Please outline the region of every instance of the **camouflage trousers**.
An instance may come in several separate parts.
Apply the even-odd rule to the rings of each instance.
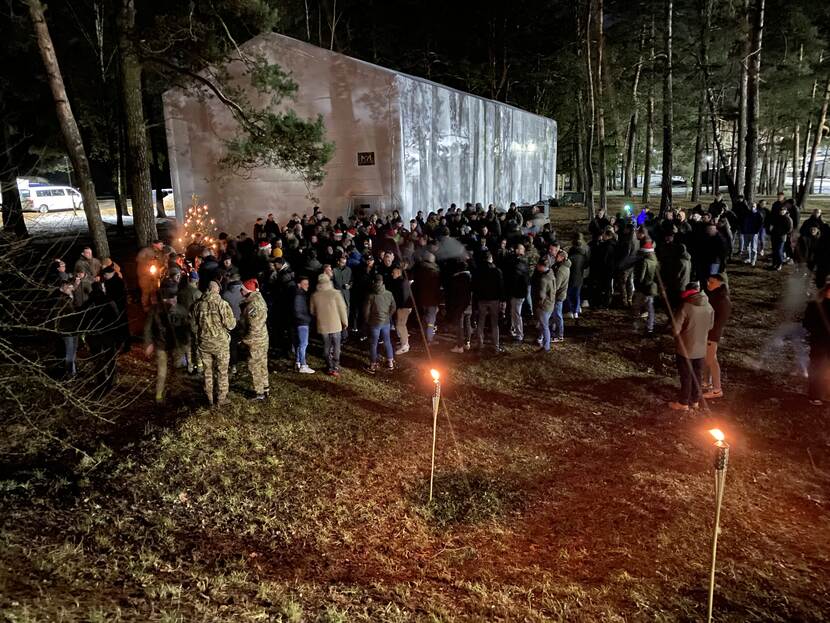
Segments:
[[[252,382],[255,393],[259,395],[268,389],[269,385],[267,361],[268,359],[268,340],[264,340],[266,341],[248,344],[250,356],[248,364],[252,377]]]
[[[206,350],[199,347],[198,354],[200,359],[204,367],[204,386],[207,397],[210,404],[214,404],[214,365],[216,368],[216,373],[217,395],[216,402],[222,402],[226,399],[229,389],[229,362],[230,356],[229,349],[227,346],[223,349],[219,350]]]
[[[155,401],[162,401],[164,398],[166,383],[168,376],[169,365],[172,361],[175,369],[177,362],[179,362],[186,352],[182,350],[176,350],[169,352],[165,350],[156,348],[155,352],[156,354],[157,374]]]

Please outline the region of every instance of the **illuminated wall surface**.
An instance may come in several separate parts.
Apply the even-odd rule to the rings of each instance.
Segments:
[[[347,214],[352,204],[399,210],[407,220],[419,210],[428,211],[468,201],[507,207],[510,201],[528,203],[543,198],[554,196],[557,126],[553,120],[367,63],[277,34],[258,35],[242,48],[260,53],[289,72],[299,86],[295,100],[285,104],[305,118],[323,114],[328,138],[337,145],[323,185],[311,191],[327,215]],[[271,211],[282,221],[295,212],[304,213],[312,206],[306,186],[294,175],[278,169],[262,168],[242,174],[225,171],[218,164],[224,152],[224,141],[234,136],[237,125],[224,104],[213,98],[173,88],[163,95],[172,179],[179,220],[195,193],[208,205],[221,227],[233,234],[249,230],[254,219]],[[240,67],[230,64],[231,75],[239,75]]]

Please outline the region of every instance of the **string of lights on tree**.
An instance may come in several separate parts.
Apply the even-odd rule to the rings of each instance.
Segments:
[[[198,197],[195,193],[192,197],[192,203],[185,216],[182,235],[178,239],[179,244],[185,247],[191,244],[196,243],[200,244],[205,247],[209,247],[216,250],[218,242],[216,235],[218,229],[215,224],[215,219],[211,218],[207,204],[200,204]]]

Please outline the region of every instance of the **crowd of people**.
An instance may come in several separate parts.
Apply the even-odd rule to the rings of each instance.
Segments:
[[[247,359],[256,401],[268,398],[268,358],[290,356],[299,374],[314,374],[306,356],[310,341],[320,338],[326,373],[337,378],[341,372],[341,347],[347,341],[365,345],[370,375],[389,368],[419,343],[432,349],[441,335],[450,335],[450,352],[460,354],[475,348],[484,355],[505,353],[505,333],[515,345],[532,336],[540,353],[548,353],[566,338],[566,319],[578,324],[585,310],[614,306],[631,309],[632,321],[644,337],[655,335],[657,308],[666,310],[675,339],[680,392],[671,409],[688,410],[724,395],[717,349],[731,312],[728,270],[735,262],[755,266],[768,257],[771,271],[793,261],[813,276],[819,293],[803,318],[811,349],[809,398],[817,405],[829,399],[830,341],[830,229],[817,209],[802,224],[795,203],[781,195],[769,209],[763,200],[749,206],[742,198],[728,205],[719,194],[709,206],[698,205],[688,212],[670,209],[659,217],[644,208],[635,216],[625,211],[611,216],[598,209],[585,232],[578,232],[565,244],[541,210],[525,216],[513,203],[506,211],[470,204],[418,214],[407,223],[397,213],[329,218],[319,209],[281,224],[272,215],[256,220],[251,233],[218,235],[218,242],[205,245],[197,238],[181,253],[159,240],[138,253],[137,272],[142,304],[147,316],[144,335],[147,356],[155,356],[157,367],[156,400],[163,401],[170,366],[202,374],[208,402],[215,405],[227,399],[229,381],[243,355]],[[126,342],[126,289],[116,264],[98,261],[86,248],[71,276],[57,260],[54,269],[63,306],[78,310],[106,301],[113,327],[105,338],[107,353],[116,353]],[[67,373],[74,373],[75,330],[64,339]]]

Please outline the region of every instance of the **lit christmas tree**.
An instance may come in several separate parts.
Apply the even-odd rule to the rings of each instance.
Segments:
[[[182,235],[178,240],[179,244],[183,247],[182,252],[191,244],[195,243],[216,250],[218,243],[216,236],[217,227],[215,225],[215,219],[210,218],[208,207],[206,204],[200,205],[198,197],[195,193],[192,197],[192,204],[189,208],[185,216]]]

